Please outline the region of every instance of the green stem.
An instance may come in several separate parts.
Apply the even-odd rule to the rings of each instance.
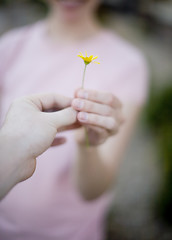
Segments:
[[[86,69],[87,65],[85,64],[83,76],[82,83],[82,88],[84,88],[85,79]]]
[[[89,141],[88,132],[86,127],[84,127],[85,131],[85,143],[87,148],[90,146]],[[84,89],[85,77],[87,65],[85,64],[83,75],[82,84],[82,89]]]
[[[86,127],[84,127],[85,131],[85,143],[87,148],[90,146],[89,141],[88,131]]]

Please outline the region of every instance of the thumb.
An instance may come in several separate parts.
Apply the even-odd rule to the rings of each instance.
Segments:
[[[47,113],[48,118],[52,121],[55,126],[56,126],[57,130],[60,128],[68,126],[75,123],[77,119],[77,113],[73,108],[69,107],[70,108],[66,108],[62,110],[60,110],[56,112],[51,113]]]

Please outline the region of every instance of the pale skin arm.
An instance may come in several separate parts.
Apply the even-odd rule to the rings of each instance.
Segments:
[[[86,147],[84,130],[77,132],[76,136],[78,144],[78,156],[73,167],[73,175],[76,185],[84,199],[89,200],[93,200],[100,196],[109,189],[114,181],[114,177],[117,175],[120,162],[129,140],[139,114],[141,107],[137,106],[127,106],[124,108],[117,98],[107,93],[102,93],[89,90],[84,90],[88,92],[82,97],[76,92],[77,99],[73,100],[72,105],[75,109],[79,110],[76,101],[79,100],[83,100],[84,104],[80,111],[88,113],[87,117],[87,122],[83,122],[79,117],[79,112],[77,117],[81,124],[88,127],[90,147]],[[123,110],[125,118],[125,123],[122,111]],[[113,111],[108,111],[109,107]],[[91,115],[96,113],[96,116]]]
[[[55,94],[46,94],[44,95],[34,95],[29,97],[25,97],[14,101],[11,106],[8,112],[4,123],[0,131],[0,200],[7,194],[14,185],[32,176],[36,167],[36,158],[49,148],[52,143],[59,145],[64,143],[66,139],[59,138],[54,141],[56,135],[59,130],[64,130],[76,122],[76,111],[71,108],[71,99],[66,97]],[[54,112],[45,112],[53,109],[57,110]]]

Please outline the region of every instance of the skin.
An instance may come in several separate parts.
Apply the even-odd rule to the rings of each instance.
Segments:
[[[75,132],[76,140],[78,148],[78,153],[72,169],[73,180],[82,197],[87,200],[93,200],[100,196],[108,190],[114,182],[114,178],[117,176],[119,165],[137,119],[142,106],[136,105],[123,105],[117,97],[110,93],[105,93],[87,89],[88,90],[77,89],[74,95],[74,98],[70,104],[77,113],[74,118],[73,112],[70,112],[71,116],[68,115],[69,119],[72,117],[71,121],[66,123],[70,126],[61,129],[73,128],[80,127]],[[32,114],[28,115],[29,111],[26,111],[28,117],[35,116],[35,121],[36,125],[28,125],[26,133],[21,132],[21,124],[17,124],[14,129],[12,122],[8,121],[0,132],[0,141],[1,152],[5,151],[3,159],[4,168],[9,171],[2,171],[0,175],[4,180],[0,182],[0,186],[2,195],[10,189],[15,184],[31,176],[35,170],[36,162],[35,158],[50,146],[54,138],[58,128],[54,121],[58,120],[57,116],[49,121],[47,116],[54,113],[42,113],[41,108],[40,101],[37,101],[38,107],[31,109]],[[50,7],[51,11],[46,21],[47,25],[47,34],[56,43],[66,45],[73,43],[77,43],[96,34],[102,30],[95,16],[96,10],[99,4],[99,0],[86,0],[80,5],[76,7],[65,7],[60,0],[49,0]],[[27,122],[22,113],[25,109],[29,110],[31,106],[28,106],[28,101],[24,101],[26,105],[21,111],[13,105],[12,109],[18,109],[17,111],[10,111],[7,120],[11,116],[15,119],[16,115],[22,115],[23,123]],[[46,137],[48,133],[42,135],[42,131],[40,125],[40,121],[43,128],[48,127],[51,133],[47,141],[42,141],[42,137]],[[85,134],[83,126],[87,128],[90,147],[86,147],[85,140]],[[37,129],[36,133],[40,138],[30,136],[30,130],[33,126]],[[11,149],[11,156],[16,156],[16,159],[12,158],[7,154],[8,150],[7,146],[9,143],[16,148]],[[45,110],[50,109],[55,106],[47,105],[50,100],[44,98]],[[20,139],[20,150],[15,153],[15,149],[19,149],[16,145],[17,143],[16,139]],[[13,136],[17,129],[22,136]],[[23,138],[23,134],[29,143],[24,145]],[[69,106],[69,99],[67,105],[60,106],[63,108]],[[54,145],[58,145],[58,140],[54,140]],[[8,176],[11,176],[11,181],[7,181]],[[82,0],[68,0],[69,2],[76,1]],[[15,160],[18,164],[14,166]],[[21,146],[24,147],[21,153]],[[33,102],[33,98],[30,103]]]
[[[73,179],[82,197],[87,200],[93,200],[100,196],[111,187],[118,172],[119,164],[122,158],[122,155],[130,138],[131,133],[135,125],[141,109],[141,106],[135,105],[127,105],[123,106],[119,99],[110,93],[104,93],[93,90],[82,90],[80,89],[75,92],[74,99],[72,102],[72,108],[78,111],[77,118],[79,124],[87,128],[90,147],[86,147],[85,140],[85,133],[83,127],[76,131],[76,140],[78,147],[78,155],[73,167]],[[50,7],[51,11],[47,20],[47,27],[49,35],[56,43],[68,44],[77,43],[85,39],[98,33],[102,29],[96,18],[96,10],[101,1],[97,0],[86,0],[80,7],[72,8],[65,7],[60,0],[49,0]],[[68,0],[68,2],[79,1],[83,2],[81,0]]]
[[[35,170],[36,166],[36,158],[49,148],[52,145],[59,145],[65,143],[65,138],[55,138],[58,131],[61,131],[71,127],[76,121],[76,111],[71,108],[71,99],[66,97],[55,94],[48,94],[46,95],[35,95],[15,100],[12,104],[8,112],[4,123],[0,131],[0,151],[1,155],[0,162],[0,199],[2,199],[10,190],[14,185],[31,177]],[[53,109],[57,110],[54,112],[45,112]]]
[[[47,20],[47,28],[48,36],[56,43],[67,45],[73,43],[80,42],[80,41],[97,34],[102,29],[96,17],[96,10],[99,5],[99,0],[72,0],[74,1],[69,0],[68,2],[84,2],[78,7],[69,8],[65,6],[67,5],[63,5],[63,0],[51,0],[47,1],[50,6],[50,11]]]
[[[118,173],[119,166],[134,127],[135,127],[136,121],[139,115],[141,108],[140,106],[127,105],[123,106],[121,102],[112,94],[99,92],[92,90],[80,90],[75,93],[76,98],[72,101],[72,105],[75,110],[79,111],[77,115],[77,119],[80,123],[82,125],[87,128],[90,147],[87,147],[85,141],[85,132],[83,128],[76,131],[76,140],[78,144],[78,156],[74,166],[73,167],[73,177],[77,187],[85,200],[93,200],[99,197],[111,187]],[[79,101],[83,103],[78,105]],[[125,120],[123,119],[125,114]]]
[[[51,10],[56,12],[56,16],[58,15],[60,21],[64,23],[71,24],[76,24],[77,21],[83,19],[81,18],[87,19],[85,18],[89,18],[95,15],[95,12],[100,3],[99,0],[66,0],[68,1],[60,0],[49,0],[49,2],[52,8],[53,9]]]

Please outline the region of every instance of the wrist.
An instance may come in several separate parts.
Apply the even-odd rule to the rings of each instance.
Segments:
[[[1,158],[0,162],[2,167],[1,170],[1,177],[5,180],[3,181],[7,181],[11,179],[14,183],[15,184],[21,181],[20,171],[21,169],[23,157],[22,156],[22,152],[19,145],[17,137],[10,134],[4,129],[6,128],[2,128],[0,131],[0,150]]]
[[[99,150],[98,146],[85,146],[87,145],[82,143],[78,143],[77,146],[78,146],[78,150],[79,158],[82,159],[86,159],[84,160],[88,161],[95,157],[95,156],[99,155]]]

